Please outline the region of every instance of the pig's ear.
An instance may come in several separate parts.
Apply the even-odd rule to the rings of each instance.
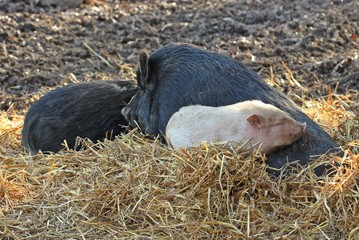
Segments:
[[[148,80],[148,62],[149,56],[146,50],[144,50],[144,49],[140,51],[139,56],[139,64],[137,74],[137,79],[138,85],[142,88],[144,88],[145,87]]]
[[[253,128],[258,129],[258,130],[262,128],[264,125],[264,118],[261,116],[257,114],[254,114],[250,116],[247,119],[247,120]]]

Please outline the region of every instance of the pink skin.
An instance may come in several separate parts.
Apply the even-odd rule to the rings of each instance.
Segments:
[[[199,146],[202,141],[213,142],[221,142],[225,141],[232,142],[244,142],[249,141],[248,147],[258,148],[261,143],[262,153],[269,153],[277,149],[291,144],[296,141],[306,133],[306,123],[300,123],[296,121],[283,111],[271,105],[256,100],[252,101],[241,102],[231,105],[219,107],[211,107],[198,105],[183,107],[171,117],[167,125],[166,132],[166,137],[169,144],[175,149]]]
[[[253,137],[252,136],[252,141],[262,143],[262,152],[269,153],[280,148],[291,144],[296,141],[306,133],[306,123],[300,123],[291,118],[286,116],[280,119],[276,119],[274,122],[272,119],[265,118],[257,114],[253,114],[247,118],[248,123],[250,124]]]

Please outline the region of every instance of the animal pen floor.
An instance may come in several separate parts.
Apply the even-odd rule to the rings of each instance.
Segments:
[[[42,6],[33,1],[0,1],[0,214],[1,238],[7,239],[242,239],[359,239],[359,122],[359,27],[359,1],[308,1],[264,0],[248,1],[88,1],[77,8],[66,8]],[[109,79],[134,79],[139,49],[146,48],[151,52],[170,42],[191,43],[236,58],[257,72],[271,85],[287,94],[306,113],[325,129],[340,145],[345,153],[343,159],[332,155],[322,156],[314,163],[299,169],[287,178],[275,179],[265,172],[265,159],[260,152],[246,153],[217,146],[207,146],[176,152],[156,140],[148,140],[135,130],[111,142],[99,143],[86,142],[85,150],[74,152],[67,149],[56,154],[29,156],[21,146],[21,131],[24,115],[31,104],[51,89],[71,83]],[[316,165],[327,161],[340,163],[337,175],[317,177],[311,171]],[[342,163],[348,164],[345,170]]]

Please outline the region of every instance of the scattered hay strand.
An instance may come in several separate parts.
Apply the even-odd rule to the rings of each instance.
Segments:
[[[83,42],[84,47],[87,49],[96,56],[108,66],[113,69],[115,68],[103,57],[94,50],[85,42]]]

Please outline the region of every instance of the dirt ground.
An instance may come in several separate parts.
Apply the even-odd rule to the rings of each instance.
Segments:
[[[301,107],[306,106],[306,100],[320,101],[331,96],[348,96],[340,107],[354,115],[354,125],[358,128],[359,102],[359,0],[305,0],[301,1],[281,0],[250,0],[232,1],[220,0],[144,1],[128,0],[86,1],[77,7],[48,5],[35,1],[0,1],[0,110],[11,121],[15,121],[13,113],[21,119],[31,104],[51,89],[71,83],[109,79],[135,79],[139,49],[146,48],[150,53],[164,45],[174,42],[189,43],[230,56],[245,64],[257,72],[270,84],[284,92]],[[341,145],[345,145],[350,139],[335,134],[339,131],[343,133],[347,131],[343,123],[337,130],[326,121],[322,125]],[[18,138],[11,154],[17,151],[25,155]],[[29,236],[20,229],[12,229],[21,236]],[[2,152],[0,159],[7,159],[10,153]],[[342,228],[340,234],[331,236],[346,236]],[[358,155],[357,146],[351,149]],[[15,234],[7,239],[16,239]]]

